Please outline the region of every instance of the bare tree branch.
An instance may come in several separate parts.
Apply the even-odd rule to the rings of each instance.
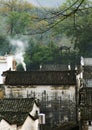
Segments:
[[[41,19],[42,18],[38,18],[41,22],[41,20],[45,20],[49,21],[50,19],[51,23],[50,21],[49,24],[45,26],[46,27],[42,29],[40,26],[38,30],[31,30],[33,31],[26,34],[24,35],[31,35],[38,34],[42,34],[52,29],[57,25],[67,18],[71,16],[77,12],[81,6],[82,4],[85,0],[81,0],[80,4],[78,0],[76,1],[70,6],[66,9],[62,11],[57,12],[55,13],[54,11],[54,15],[50,17],[48,17],[48,16]],[[74,8],[72,7],[78,2],[79,3],[76,8]],[[73,8],[71,12],[70,12],[67,14],[66,12],[71,9],[72,8]]]

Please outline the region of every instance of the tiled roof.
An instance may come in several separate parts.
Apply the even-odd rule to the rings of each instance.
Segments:
[[[40,69],[42,70],[51,71],[64,71],[69,70],[68,67],[68,65],[64,65],[56,64],[57,65],[53,64],[45,64],[43,65],[42,65]]]
[[[14,124],[16,123],[18,125],[22,125],[22,124],[25,120],[29,113],[32,109],[34,101],[34,99],[32,98],[21,98],[23,99],[16,98],[12,99],[8,98],[9,99],[0,99],[0,120],[3,119],[4,119],[10,123],[10,124]]]
[[[5,84],[8,85],[75,85],[76,83],[76,71],[74,70],[69,70],[67,71],[21,71],[23,72],[17,71],[8,71],[3,73],[4,76],[4,74],[6,75]]]

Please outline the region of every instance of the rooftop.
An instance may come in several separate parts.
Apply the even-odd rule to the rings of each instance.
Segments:
[[[76,71],[74,70],[69,70],[65,71],[9,71],[3,72],[3,74],[2,75],[6,77],[5,80],[5,84],[8,85],[76,85]]]
[[[0,102],[0,120],[3,119],[5,119],[7,121],[11,124],[17,124],[18,126],[23,124],[25,120],[28,115],[28,113],[32,110],[33,102],[34,104],[34,99],[32,98],[21,98],[23,99],[15,98],[11,98],[13,99],[8,98],[6,99],[1,99]]]

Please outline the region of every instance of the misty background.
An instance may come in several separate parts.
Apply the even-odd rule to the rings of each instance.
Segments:
[[[0,7],[0,55],[3,56],[7,54],[8,55],[12,54],[15,58],[17,61],[17,69],[20,70],[25,70],[27,69],[23,69],[22,65],[29,70],[39,70],[40,66],[40,65],[49,64],[58,64],[75,66],[76,64],[79,65],[81,56],[86,57],[92,57],[92,38],[91,34],[92,22],[92,12],[91,5],[92,7],[92,2],[91,0],[79,1],[70,0],[62,1],[42,1],[38,0],[34,1],[34,2],[38,4],[40,6],[34,6],[33,1],[21,1],[19,0],[15,1],[13,0],[9,1],[0,1],[1,6]],[[55,3],[56,5],[53,4]],[[44,4],[44,9],[43,7]]]

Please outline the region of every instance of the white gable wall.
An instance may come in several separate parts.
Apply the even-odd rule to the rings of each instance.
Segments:
[[[84,65],[87,66],[92,66],[92,58],[84,58]]]
[[[1,76],[2,72],[7,70],[7,63],[5,62],[0,62],[0,84],[3,84],[3,77]]]
[[[0,56],[0,84],[3,84],[3,77],[1,75],[3,72],[9,70],[11,68],[12,71],[14,71],[13,60],[14,60],[13,55],[10,55],[6,56]]]

